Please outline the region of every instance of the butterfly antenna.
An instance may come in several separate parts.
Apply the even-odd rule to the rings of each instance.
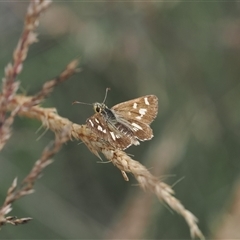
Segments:
[[[91,105],[93,104],[83,102],[75,101],[71,103],[73,104],[71,105],[76,104],[82,104],[87,105]]]
[[[112,89],[109,88],[106,88],[105,96],[103,102],[101,103],[105,103],[107,96],[108,91]]]

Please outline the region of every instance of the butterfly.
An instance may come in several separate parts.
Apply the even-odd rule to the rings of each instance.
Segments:
[[[87,119],[86,124],[97,136],[109,143],[115,148],[123,150],[127,148],[132,145],[140,145],[139,140],[141,141],[150,140],[153,136],[152,130],[149,125],[154,120],[157,115],[158,111],[158,98],[154,95],[148,95],[117,104],[111,108],[108,108],[104,103],[106,98],[106,94],[103,103],[94,103],[93,106],[95,113],[94,115]]]

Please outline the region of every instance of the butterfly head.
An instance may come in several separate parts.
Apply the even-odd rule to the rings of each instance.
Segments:
[[[110,89],[111,88],[106,88],[105,96],[103,101],[104,102],[100,103],[97,102],[93,104],[94,111],[97,113],[101,113],[108,107],[104,104],[107,97],[107,94]]]
[[[95,112],[98,113],[102,113],[102,112],[106,107],[107,106],[103,103],[97,103],[99,102],[95,103],[94,102],[93,107]]]

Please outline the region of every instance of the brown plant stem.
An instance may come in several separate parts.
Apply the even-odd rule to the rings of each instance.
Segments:
[[[66,125],[70,126],[67,134],[70,139],[74,138],[83,141],[90,151],[99,157],[99,151],[110,161],[127,177],[126,173],[132,173],[138,182],[141,188],[153,192],[159,199],[161,201],[165,202],[170,207],[178,213],[183,216],[189,227],[192,238],[198,237],[204,240],[204,237],[197,225],[198,219],[182,205],[180,201],[173,196],[174,192],[172,188],[163,182],[160,181],[147,170],[145,166],[134,160],[123,151],[113,148],[109,143],[104,141],[94,134],[91,131],[86,125],[80,125],[72,123],[71,121],[58,115],[53,109],[42,108],[39,106],[35,106],[26,111],[19,111],[19,114],[27,117],[39,119],[44,126],[56,133],[60,132]],[[15,96],[12,108],[19,104],[29,101],[29,97],[19,96]]]
[[[44,150],[39,160],[36,161],[33,167],[30,172],[22,182],[18,189],[17,184],[17,179],[15,178],[11,186],[8,190],[6,198],[3,204],[0,208],[0,226],[5,224],[10,223],[14,225],[23,224],[31,220],[31,218],[23,218],[17,219],[19,218],[9,216],[5,217],[12,209],[12,205],[15,201],[24,196],[30,194],[34,192],[34,184],[42,172],[45,167],[52,163],[52,158],[60,149],[63,143],[68,140],[68,126],[66,126],[59,135],[57,133],[54,143],[50,143]]]
[[[13,113],[7,118],[5,110],[7,105],[12,99],[16,93],[19,87],[20,83],[19,81],[16,81],[17,76],[21,73],[23,67],[23,63],[27,56],[28,51],[30,45],[37,41],[37,36],[35,30],[38,25],[38,20],[41,13],[50,5],[51,1],[49,0],[32,0],[29,5],[26,13],[24,26],[23,31],[16,48],[13,54],[13,64],[9,63],[5,69],[5,78],[3,78],[1,95],[0,102],[0,150],[2,149],[6,142],[11,136],[11,126],[14,120],[15,115],[19,109],[14,109],[14,115]]]

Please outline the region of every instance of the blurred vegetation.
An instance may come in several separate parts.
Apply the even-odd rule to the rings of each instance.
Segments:
[[[143,143],[139,146],[128,149],[131,154],[167,183],[173,184],[183,177],[174,187],[178,199],[199,218],[199,227],[208,238],[217,236],[223,227],[227,215],[235,213],[229,210],[232,206],[239,177],[240,163],[240,56],[240,2],[157,2],[153,1],[139,2],[130,1],[126,2],[66,2],[54,3],[41,18],[39,30],[39,42],[31,47],[20,78],[23,93],[31,94],[36,92],[45,81],[59,74],[69,61],[80,56],[82,72],[58,87],[45,102],[44,106],[55,107],[60,115],[78,123],[84,123],[87,118],[93,114],[92,108],[84,105],[70,105],[75,100],[90,103],[97,101],[101,102],[104,96],[106,87],[111,87],[106,103],[110,107],[120,102],[148,94],[156,94],[159,99],[159,115],[152,125],[155,135],[152,141]],[[55,162],[46,169],[43,176],[36,185],[36,192],[15,203],[11,214],[21,217],[31,217],[35,219],[26,225],[17,227],[6,226],[1,229],[1,239],[67,239],[91,239],[110,238],[161,239],[186,239],[190,237],[188,228],[184,220],[159,203],[155,196],[150,196],[133,185],[137,182],[131,177],[129,182],[124,181],[120,172],[111,164],[99,164],[97,158],[89,152],[85,146],[76,142],[68,142],[55,158]],[[35,141],[41,133],[35,133],[40,126],[38,121],[30,119],[18,118],[13,127],[13,134],[0,156],[0,198],[2,202],[11,183],[16,176],[21,180],[29,171],[40,155],[43,149],[55,136],[49,131],[40,140]],[[21,33],[27,2],[1,2],[0,7],[0,66],[2,77],[7,63],[11,61],[12,54]],[[239,229],[237,227],[224,238],[240,237]],[[131,210],[135,207],[138,214],[132,216]],[[133,220],[126,224],[123,216]],[[141,199],[143,204],[136,203]]]

